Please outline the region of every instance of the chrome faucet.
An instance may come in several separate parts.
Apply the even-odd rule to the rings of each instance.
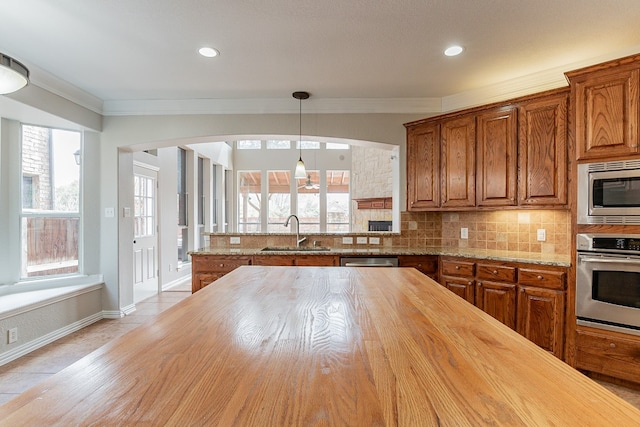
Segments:
[[[301,243],[305,241],[307,237],[300,238],[299,232],[300,222],[299,224],[299,219],[295,214],[291,214],[286,220],[284,224],[285,227],[288,227],[290,219],[295,217],[296,223],[296,247],[299,247]]]

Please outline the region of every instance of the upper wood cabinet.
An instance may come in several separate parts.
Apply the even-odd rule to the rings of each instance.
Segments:
[[[467,210],[471,208],[494,209],[505,207],[565,208],[567,204],[567,127],[568,89],[562,89],[486,107],[481,107],[406,124],[407,132],[407,191],[408,211],[434,210]]]
[[[516,109],[512,107],[494,109],[481,114],[477,118],[477,206],[511,206],[516,205],[517,162],[517,122]]]
[[[435,208],[440,206],[440,124],[426,123],[407,129],[407,197],[409,210],[419,210],[427,208]]]
[[[442,122],[441,129],[442,135],[441,168],[442,182],[441,193],[442,207],[475,207],[475,116],[466,116],[459,118]]]
[[[638,109],[640,78],[640,63],[637,58],[626,58],[620,60],[567,73],[572,89],[572,99],[575,103],[577,159],[582,160],[622,157],[638,153],[638,128],[639,122]]]
[[[519,130],[518,134],[519,156],[519,181],[518,198],[519,205],[528,206],[553,205],[567,205],[567,107],[568,97],[566,93],[556,95],[521,103],[519,107]]]

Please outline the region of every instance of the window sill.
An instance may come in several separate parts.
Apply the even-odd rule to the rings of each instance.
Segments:
[[[80,276],[42,280],[11,285],[0,286],[0,320],[7,318],[67,299],[102,288],[104,283],[102,275],[94,275],[90,276]]]

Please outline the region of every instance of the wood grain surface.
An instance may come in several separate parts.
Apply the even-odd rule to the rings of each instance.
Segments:
[[[640,421],[640,411],[412,268],[279,267],[243,266],[125,335],[103,347],[0,407],[0,426],[82,425],[277,426],[483,426],[576,426],[637,425]]]

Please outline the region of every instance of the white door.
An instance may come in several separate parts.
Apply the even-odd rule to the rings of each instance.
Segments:
[[[134,165],[134,221],[133,262],[134,302],[138,302],[158,293],[158,247],[157,224],[157,171]]]

